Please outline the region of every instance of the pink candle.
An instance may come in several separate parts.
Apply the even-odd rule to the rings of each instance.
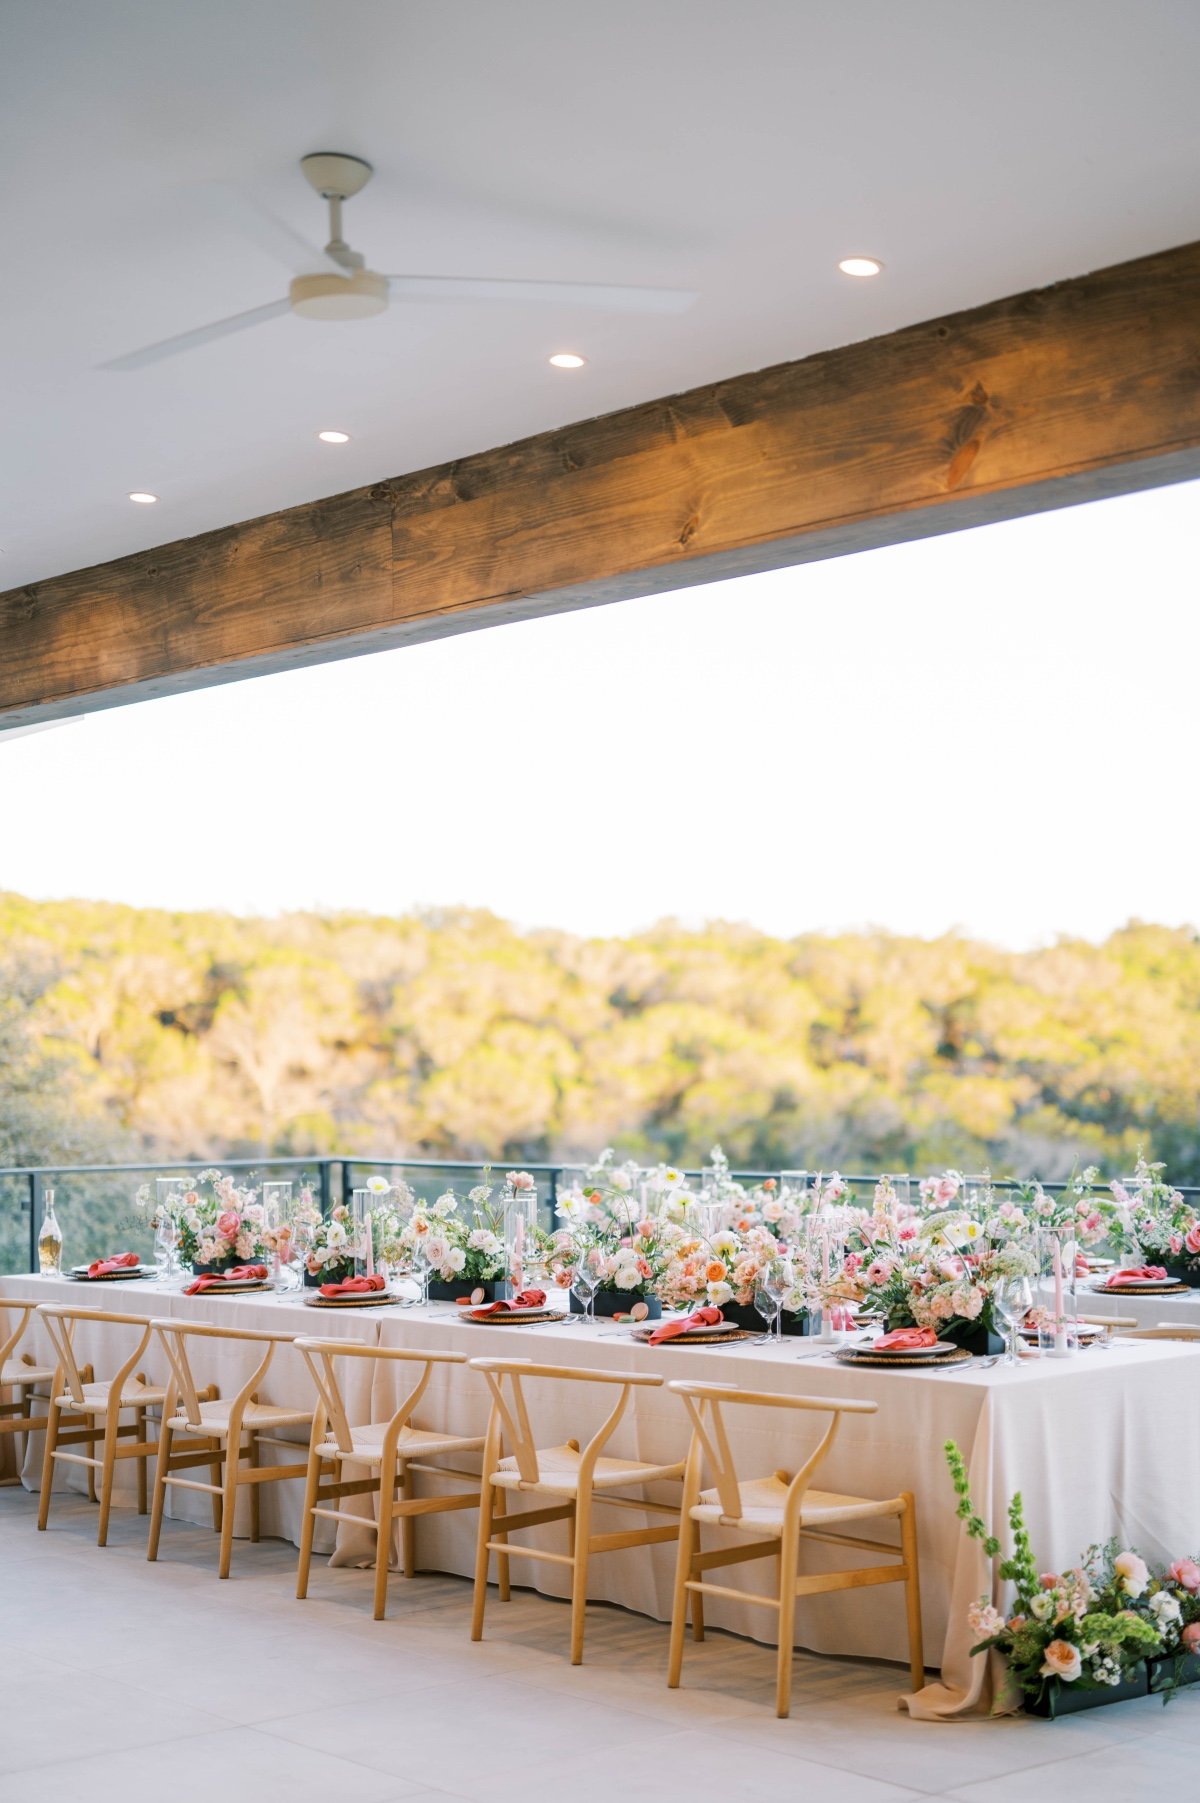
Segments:
[[[518,1216],[515,1229],[511,1276],[513,1287],[519,1292],[523,1287],[523,1258],[524,1236],[524,1221],[523,1216]]]
[[[1055,1322],[1056,1332],[1061,1332],[1063,1327],[1063,1277],[1060,1242],[1055,1232],[1052,1236],[1052,1253],[1055,1300]]]
[[[373,1234],[373,1222],[371,1213],[367,1212],[364,1217],[364,1222],[366,1237],[366,1273],[368,1277],[374,1277]]]

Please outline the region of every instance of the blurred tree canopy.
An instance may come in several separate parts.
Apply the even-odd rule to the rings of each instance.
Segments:
[[[1131,1169],[1138,1148],[1166,1160],[1176,1182],[1200,1182],[1200,939],[1194,931],[1133,923],[1098,945],[1071,939],[1017,954],[951,935],[928,942],[879,932],[777,939],[743,926],[715,923],[694,931],[669,921],[624,939],[587,939],[556,931],[522,932],[484,911],[432,910],[393,919],[346,913],[243,919],[220,913],[177,913],[82,901],[42,903],[0,893],[0,1163],[358,1153],[362,1156],[571,1161],[611,1143],[625,1154],[697,1164],[718,1138],[736,1167],[924,1170],[945,1165],[1060,1178],[1078,1156],[1114,1174]]]

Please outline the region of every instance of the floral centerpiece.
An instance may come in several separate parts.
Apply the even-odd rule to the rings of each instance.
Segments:
[[[173,1217],[177,1234],[177,1248],[180,1258],[189,1263],[196,1274],[221,1273],[241,1264],[261,1262],[267,1254],[264,1213],[256,1188],[238,1185],[233,1178],[217,1169],[207,1169],[181,1184]],[[152,1224],[157,1225],[159,1212],[148,1183],[137,1190],[134,1203],[141,1209],[153,1209]]]
[[[992,1302],[994,1288],[1002,1279],[1032,1275],[1037,1267],[1028,1243],[1005,1231],[993,1223],[976,1221],[962,1214],[941,1213],[925,1218],[915,1229],[911,1222],[897,1221],[893,1236],[886,1222],[873,1218],[874,1241],[869,1259],[851,1252],[842,1271],[823,1286],[825,1306],[848,1302],[873,1305],[891,1328],[908,1327],[929,1328],[973,1352],[1000,1352],[1004,1347]]]
[[[998,1652],[1006,1662],[1007,1682],[994,1706],[994,1713],[1007,1713],[1022,1699],[1030,1713],[1057,1715],[1067,1709],[1146,1693],[1149,1681],[1146,1661],[1165,1652],[1164,1629],[1174,1633],[1175,1610],[1180,1607],[1166,1586],[1151,1587],[1150,1569],[1136,1552],[1121,1549],[1116,1541],[1089,1549],[1078,1566],[1063,1573],[1039,1572],[1025,1524],[1022,1499],[1018,1492],[1010,1502],[1008,1514],[1014,1549],[999,1565],[998,1576],[1016,1590],[1012,1607],[1005,1613],[984,1596],[968,1613],[968,1623],[979,1638],[972,1653]],[[957,1514],[991,1559],[999,1555],[1001,1545],[972,1507],[965,1464],[954,1441],[944,1448],[958,1500]]]
[[[304,1262],[303,1284],[310,1288],[346,1280],[354,1275],[355,1261],[360,1251],[351,1207],[343,1202],[334,1205],[328,1217],[324,1218],[311,1190],[305,1187],[300,1193],[290,1225],[292,1235]]]
[[[453,1188],[446,1189],[432,1204],[418,1198],[397,1242],[408,1263],[423,1263],[430,1272],[429,1296],[450,1301],[482,1287],[489,1299],[494,1299],[508,1274],[501,1205],[492,1201],[494,1186],[486,1181],[469,1189],[463,1206]]]
[[[1135,1254],[1141,1262],[1161,1262],[1171,1275],[1193,1287],[1200,1287],[1200,1214],[1165,1180],[1163,1163],[1148,1163],[1139,1155],[1134,1178],[1127,1184],[1119,1180],[1110,1184],[1123,1237],[1124,1251]]]
[[[645,1302],[651,1319],[662,1314],[659,1288],[674,1247],[690,1235],[687,1228],[664,1213],[644,1213],[635,1182],[626,1171],[601,1164],[592,1168],[583,1184],[559,1196],[559,1212],[564,1224],[553,1237],[549,1268],[554,1281],[566,1289],[572,1285],[578,1264],[585,1259],[597,1279],[595,1312],[610,1315],[626,1313],[635,1303]],[[572,1294],[572,1310],[578,1299]]]

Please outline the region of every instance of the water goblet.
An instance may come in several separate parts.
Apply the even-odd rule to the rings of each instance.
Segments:
[[[599,1280],[594,1261],[595,1253],[590,1250],[584,1250],[577,1257],[572,1275],[572,1290],[583,1306],[583,1324],[595,1324],[594,1299]]]
[[[1002,1279],[995,1285],[992,1294],[993,1310],[1006,1329],[1006,1348],[1004,1364],[1015,1366],[1019,1361],[1018,1343],[1019,1331],[1030,1311],[1033,1301],[1031,1284],[1027,1276],[1015,1276]]]

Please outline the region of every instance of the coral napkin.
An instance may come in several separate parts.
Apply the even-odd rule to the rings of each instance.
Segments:
[[[917,1350],[937,1345],[937,1335],[934,1329],[908,1327],[893,1330],[877,1338],[872,1344],[872,1350],[877,1351],[897,1350]]]
[[[126,1252],[104,1259],[96,1261],[89,1265],[87,1275],[91,1278],[110,1274],[121,1270],[138,1268],[140,1260],[137,1254]]]
[[[512,1300],[500,1299],[488,1304],[475,1306],[471,1311],[474,1316],[484,1316],[508,1312],[516,1309],[541,1308],[546,1303],[546,1292],[538,1287],[521,1290]]]
[[[721,1308],[707,1304],[686,1317],[666,1321],[656,1328],[650,1336],[647,1343],[653,1346],[678,1336],[693,1328],[716,1326],[724,1320]]]
[[[1147,1265],[1141,1267],[1121,1270],[1111,1274],[1107,1279],[1104,1287],[1110,1289],[1118,1288],[1130,1283],[1142,1283],[1149,1281],[1164,1279],[1167,1275],[1166,1268],[1157,1266]]]
[[[183,1294],[192,1295],[212,1290],[218,1290],[230,1282],[265,1281],[268,1274],[266,1265],[245,1265],[235,1267],[223,1274],[205,1274],[198,1277],[184,1289]]]
[[[320,1294],[327,1298],[335,1298],[346,1295],[383,1291],[386,1286],[385,1276],[379,1273],[369,1276],[358,1276],[339,1282],[325,1284],[320,1286]]]

